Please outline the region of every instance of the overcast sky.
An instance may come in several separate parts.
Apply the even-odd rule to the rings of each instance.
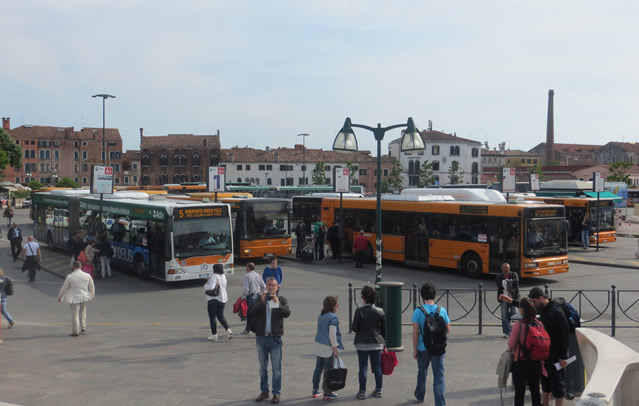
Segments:
[[[222,147],[291,147],[302,139],[296,134],[308,132],[307,147],[328,149],[347,116],[355,123],[372,126],[405,123],[410,115],[421,130],[432,120],[434,129],[490,144],[491,148],[503,141],[512,149],[528,149],[545,140],[548,89],[555,90],[555,143],[603,144],[609,141],[639,141],[639,51],[639,4],[635,1],[475,1],[343,1],[140,1],[130,0],[82,1],[78,0],[34,1],[4,1],[1,8],[0,116],[11,118],[12,128],[24,124],[84,127],[102,127],[102,102],[90,95],[104,92],[118,97],[107,101],[106,126],[119,128],[126,149],[139,148],[139,127],[150,137],[176,133],[213,134],[220,129]],[[360,148],[375,151],[373,133],[356,129]],[[387,152],[387,143],[401,134],[397,129],[385,135],[382,152]]]

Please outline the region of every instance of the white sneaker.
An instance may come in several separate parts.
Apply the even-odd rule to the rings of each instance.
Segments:
[[[233,335],[232,331],[230,330],[232,329],[227,329],[227,336],[228,340],[232,339]]]
[[[208,337],[207,336],[207,340],[212,341],[216,341],[218,340],[218,336],[219,335],[216,334],[212,335]]]

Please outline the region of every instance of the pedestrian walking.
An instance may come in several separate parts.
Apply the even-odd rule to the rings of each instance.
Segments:
[[[446,405],[445,398],[444,363],[445,353],[445,335],[450,333],[450,321],[446,309],[435,304],[436,288],[432,283],[427,282],[422,285],[420,295],[424,304],[415,310],[412,317],[413,329],[412,335],[413,351],[413,358],[417,360],[418,371],[417,376],[417,383],[414,395],[418,402],[423,402],[426,394],[426,382],[428,365],[432,364],[433,380],[433,390],[435,401],[435,406],[442,406]],[[424,339],[425,334],[429,336],[429,341],[425,344]],[[442,354],[441,348],[443,343],[444,349]]]
[[[87,273],[93,278],[93,273],[95,257],[97,253],[95,248],[96,244],[96,240],[89,240],[86,244],[84,251],[85,256],[86,260],[83,265],[82,270]]]
[[[278,286],[278,294],[279,292],[279,288],[283,281],[283,275],[282,268],[278,264],[278,260],[276,256],[271,256],[269,266],[264,269],[262,276],[265,285],[269,277],[273,277],[277,280]]]
[[[13,327],[15,323],[14,319],[9,312],[7,308],[7,290],[12,289],[13,283],[9,277],[4,274],[2,268],[0,268],[0,308],[2,314],[6,319],[9,323],[8,329]],[[11,288],[7,288],[7,286],[11,286]]]
[[[21,254],[22,259],[25,261],[22,267],[22,271],[28,271],[29,282],[34,282],[36,277],[36,270],[40,270],[41,266],[41,253],[39,245],[35,240],[33,236],[28,236],[28,242],[24,244]]]
[[[7,233],[7,237],[10,243],[11,250],[11,254],[13,258],[14,262],[16,261],[21,252],[23,238],[21,229],[18,227],[17,223],[14,222],[12,226]]]
[[[315,260],[325,260],[324,245],[327,229],[323,222],[319,222],[317,225],[317,232],[316,237],[314,242]]]
[[[355,268],[363,268],[363,263],[366,251],[368,247],[368,242],[364,234],[364,229],[361,229],[359,234],[355,238],[353,242],[353,249],[355,252],[356,259],[356,263]]]
[[[501,309],[501,315],[502,331],[504,335],[504,338],[509,338],[512,330],[511,324],[511,320],[517,311],[517,307],[505,301],[500,301],[499,298],[503,293],[515,300],[519,300],[519,286],[518,288],[519,279],[517,273],[510,271],[510,265],[504,261],[501,266],[501,273],[497,275],[496,282],[498,291],[497,294]]]
[[[375,389],[372,393],[373,396],[380,398],[383,396],[382,385],[383,376],[381,364],[381,355],[386,343],[386,324],[384,311],[375,305],[377,297],[377,293],[373,287],[367,285],[362,288],[361,297],[364,303],[355,312],[352,329],[355,334],[354,343],[357,350],[359,365],[359,391],[357,395],[358,399],[366,399],[367,365],[370,359],[371,371],[375,378]]]
[[[333,221],[332,226],[328,230],[328,240],[331,246],[332,254],[332,260],[342,260],[341,253],[340,238],[339,238],[341,230],[338,225],[337,221]]]
[[[266,282],[266,292],[261,294],[259,301],[249,308],[249,312],[255,319],[256,344],[259,362],[260,386],[261,392],[255,400],[259,402],[269,399],[268,368],[268,360],[271,359],[272,375],[272,394],[271,403],[275,404],[280,402],[282,383],[282,338],[284,331],[284,318],[288,318],[291,314],[286,298],[277,295],[279,288],[277,281],[274,277],[269,277]]]
[[[589,246],[590,231],[591,227],[591,223],[590,216],[588,212],[586,212],[586,213],[581,224],[581,234],[582,246],[584,250],[587,250]]]
[[[93,301],[95,296],[95,292],[93,280],[88,274],[82,271],[82,264],[78,261],[74,261],[72,272],[66,276],[64,283],[58,294],[58,302],[69,303],[71,310],[71,321],[72,331],[71,336],[76,336],[87,331],[86,310],[87,303]]]
[[[300,217],[297,223],[295,228],[296,242],[296,257],[299,258],[301,257],[302,251],[305,245],[305,240],[307,232],[307,228],[302,217]]]
[[[110,260],[113,255],[113,249],[109,241],[107,240],[105,235],[101,235],[97,247],[101,273],[102,279],[106,278],[111,279],[112,275]]]
[[[531,301],[527,298],[523,298],[519,303],[519,311],[523,318],[513,326],[512,333],[508,342],[508,347],[512,350],[513,358],[512,370],[513,376],[513,383],[515,391],[514,406],[524,406],[525,389],[527,384],[530,391],[532,406],[541,406],[540,383],[542,368],[542,362],[527,359],[520,347],[526,343],[527,326],[531,323],[535,322],[537,313],[535,308]]]
[[[255,265],[253,262],[249,262],[246,266],[246,274],[243,279],[243,288],[241,297],[247,301],[247,307],[249,308],[258,301],[261,294],[266,291],[266,286],[262,278],[255,270]],[[242,334],[250,334],[250,329],[253,324],[253,320],[249,312],[247,312],[246,326]]]
[[[67,241],[67,249],[71,255],[70,263],[73,267],[73,262],[77,260],[79,255],[83,248],[83,244],[81,240],[81,233],[78,231],[74,231]]]
[[[324,299],[322,309],[317,321],[317,326],[315,340],[315,347],[316,363],[312,378],[312,398],[319,398],[321,395],[319,388],[320,379],[324,371],[329,369],[332,358],[339,356],[339,350],[344,348],[341,338],[341,333],[339,327],[339,321],[336,313],[339,307],[338,296],[328,296]],[[323,391],[323,400],[329,400],[338,398],[338,394],[334,392],[329,392]]]
[[[7,226],[9,227],[11,226],[12,218],[14,217],[14,213],[11,207],[7,204],[7,206],[3,214],[3,217],[7,218]]]
[[[210,341],[217,341],[218,339],[216,318],[227,332],[227,339],[232,339],[232,332],[224,315],[224,311],[225,305],[228,300],[227,288],[227,281],[222,264],[215,264],[213,267],[213,275],[204,286],[206,294],[209,319],[211,331],[212,334],[206,338]]]

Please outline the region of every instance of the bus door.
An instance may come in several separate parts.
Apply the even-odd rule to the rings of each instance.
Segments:
[[[492,218],[491,227],[495,227],[495,231],[501,224],[503,240],[501,244],[501,256],[499,249],[493,251],[493,246],[491,242],[491,255],[490,272],[499,273],[502,262],[508,262],[511,268],[511,271],[520,274],[522,237],[521,236],[521,224],[520,219],[514,219],[504,218],[506,219]]]
[[[581,225],[583,221],[584,217],[586,213],[586,208],[584,207],[565,206],[566,213],[566,217],[569,223],[568,228],[568,242],[581,242]]]
[[[426,219],[426,215],[422,213],[406,213],[406,237],[404,241],[405,243],[405,260],[411,262],[428,263],[428,236]]]
[[[154,276],[165,279],[166,246],[165,231],[165,225],[163,221],[154,221],[148,220],[148,230],[147,234],[149,259],[149,273]]]

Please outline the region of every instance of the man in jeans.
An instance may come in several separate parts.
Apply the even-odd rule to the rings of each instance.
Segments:
[[[510,265],[504,261],[501,266],[501,273],[496,278],[496,282],[498,290],[498,302],[500,302],[501,314],[502,330],[505,338],[509,338],[512,329],[511,322],[512,317],[516,314],[518,314],[518,308],[507,302],[499,300],[499,296],[504,294],[513,299],[518,301],[519,297],[518,276],[515,272],[510,272]]]
[[[421,308],[427,313],[431,315],[435,314],[437,307],[434,301],[436,294],[436,287],[432,284],[428,282],[421,286],[421,297],[423,301],[423,307],[415,309],[412,317],[413,327],[412,339],[413,345],[413,358],[417,360],[418,367],[417,382],[416,388],[414,394],[418,402],[424,402],[426,391],[426,387],[427,367],[432,363],[433,379],[433,389],[436,406],[445,406],[444,362],[445,354],[439,355],[430,355],[427,350],[424,344],[422,331],[426,318],[424,313]],[[445,308],[440,307],[440,315],[446,323],[447,333],[450,333],[450,321]]]
[[[249,308],[260,298],[260,294],[266,290],[266,287],[261,275],[255,272],[255,265],[253,262],[249,262],[246,267],[246,274],[243,279],[243,289],[241,297],[247,301],[247,308]],[[246,334],[250,334],[250,326],[252,322],[252,318],[247,310],[247,322],[245,330],[241,333]]]
[[[269,398],[268,373],[268,359],[271,358],[272,370],[272,390],[273,396],[271,400],[272,405],[280,402],[282,373],[281,371],[282,349],[283,319],[291,316],[287,300],[281,296],[277,297],[278,285],[277,280],[273,277],[268,277],[266,283],[266,292],[261,294],[259,299],[249,310],[250,317],[255,317],[256,344],[260,366],[260,386],[261,392],[255,401],[260,402]]]

